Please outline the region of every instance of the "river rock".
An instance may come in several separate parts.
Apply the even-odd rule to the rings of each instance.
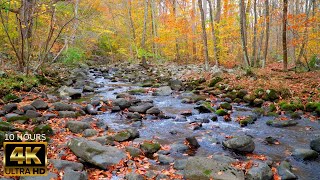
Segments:
[[[173,168],[174,166],[174,169],[178,170],[182,170],[185,169],[187,163],[187,159],[178,159],[180,160],[175,160],[174,164]]]
[[[147,141],[143,142],[140,146],[141,150],[146,154],[152,155],[152,154],[157,152],[161,147],[159,143],[154,142],[150,142]]]
[[[172,143],[170,150],[171,153],[183,153],[189,149],[189,147],[183,143],[181,142],[177,142],[173,144]]]
[[[273,174],[271,168],[266,163],[258,161],[254,161],[254,166],[251,167],[248,171],[246,175],[246,180],[269,180],[273,179]]]
[[[294,126],[298,124],[299,123],[295,120],[288,120],[284,121],[280,120],[271,120],[266,122],[267,125],[280,128],[285,127]]]
[[[27,106],[23,106],[21,109],[25,112],[29,110],[31,110],[36,111],[35,107],[31,105],[25,105]]]
[[[172,90],[170,86],[161,86],[163,87],[159,87],[154,94],[154,95],[159,96],[166,96],[171,95],[173,91]]]
[[[135,106],[131,106],[128,110],[131,112],[146,113],[147,110],[153,107],[153,104],[149,103],[142,103],[142,104]]]
[[[66,169],[68,170],[65,170],[62,180],[87,180],[88,178],[87,172],[83,171],[75,171],[70,169]]]
[[[71,132],[76,133],[80,133],[84,131],[85,129],[89,129],[90,128],[90,124],[86,122],[76,121],[68,121],[66,125],[66,126]]]
[[[77,99],[81,97],[82,95],[82,89],[76,89],[72,87],[64,86],[63,86],[59,89],[58,90],[58,91],[60,95],[60,97],[71,97],[73,99]]]
[[[131,106],[131,102],[124,98],[117,98],[119,99],[115,99],[113,102],[113,106],[118,106],[122,109],[129,108]]]
[[[169,85],[172,90],[178,91],[182,88],[183,84],[182,81],[178,80],[174,79],[176,80],[171,80],[169,81]]]
[[[49,162],[52,163],[55,168],[59,170],[71,169],[72,170],[79,171],[83,170],[83,164],[76,162],[64,160],[52,159],[50,159]]]
[[[244,180],[244,173],[240,170],[237,169],[233,167],[229,164],[204,157],[192,157],[188,158],[186,166],[184,170],[184,178],[190,180],[208,180],[212,179],[227,180]]]
[[[158,159],[160,163],[160,164],[169,165],[169,164],[174,162],[174,158],[164,155],[160,154],[158,155]]]
[[[48,104],[44,101],[40,99],[34,101],[30,104],[38,110],[43,110],[48,109]]]
[[[41,116],[41,114],[36,111],[32,110],[27,110],[25,116],[31,118],[36,118]]]
[[[246,152],[250,153],[254,151],[255,147],[254,141],[253,141],[251,137],[244,135],[245,136],[240,136],[234,137],[230,139],[223,141],[222,143],[224,147],[231,149],[235,151],[243,152],[247,153]]]
[[[156,107],[153,107],[149,109],[146,111],[146,114],[153,114],[157,115],[161,113],[160,109]]]
[[[138,173],[130,172],[132,173],[128,173],[125,177],[126,180],[144,180],[145,178],[140,174],[136,174]]]
[[[83,132],[83,137],[90,137],[94,136],[98,134],[98,131],[94,129],[85,129]]]
[[[15,110],[17,110],[17,106],[18,107],[16,103],[9,103],[11,104],[7,104],[2,107],[2,108],[5,113],[9,113]]]
[[[59,111],[58,114],[60,115],[57,115],[61,118],[76,118],[78,116],[76,112],[72,111]]]
[[[320,152],[320,138],[319,138],[312,140],[310,143],[310,145],[311,149],[312,149],[318,152],[319,154]]]
[[[108,166],[117,164],[126,157],[126,156],[125,152],[114,147],[108,146],[103,146],[99,143],[94,141],[90,141],[83,138],[73,138],[68,142],[68,146],[75,155],[85,161],[101,168],[102,169],[106,170]]]
[[[74,111],[74,109],[72,105],[60,102],[55,102],[57,103],[53,103],[53,110],[58,111]]]
[[[128,153],[129,151],[130,156],[135,157],[139,157],[137,156],[142,155],[142,151],[138,148],[132,146],[128,146],[125,148]]]
[[[315,159],[318,157],[318,153],[315,151],[310,149],[306,149],[298,148],[297,150],[296,148],[292,154],[292,156],[298,159],[306,160],[310,160]]]
[[[89,104],[85,107],[85,111],[89,114],[92,115],[96,115],[97,114],[97,110],[95,109],[93,105]]]
[[[297,177],[292,171],[292,166],[288,163],[290,162],[284,161],[278,166],[277,170],[278,172],[278,173],[281,178],[281,180],[292,180],[297,179]]]
[[[196,148],[200,147],[200,145],[197,140],[194,136],[190,136],[192,137],[187,137],[186,140],[189,144],[191,147]]]

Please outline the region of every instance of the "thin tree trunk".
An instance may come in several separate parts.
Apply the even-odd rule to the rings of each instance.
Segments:
[[[219,66],[219,56],[218,52],[217,43],[215,32],[214,22],[213,19],[213,15],[212,4],[210,0],[207,0],[209,5],[210,19],[211,27],[211,31],[213,40],[213,44],[214,56],[216,66]]]
[[[141,48],[142,46],[143,51],[146,51],[146,36],[147,26],[148,10],[148,0],[144,0],[144,16],[143,31],[141,43]],[[142,60],[141,62],[143,67],[147,67],[146,56],[143,52],[142,56]]]
[[[180,49],[179,44],[179,40],[176,36],[175,41],[176,56],[176,60],[179,61],[180,59]],[[177,23],[176,19],[178,14],[177,4],[177,0],[173,0],[173,10],[175,21],[175,23]],[[176,30],[177,32],[177,29]]]
[[[205,24],[205,17],[203,8],[202,4],[202,0],[198,0],[198,5],[200,10],[201,18],[202,31],[203,47],[204,45],[203,49],[205,64],[205,70],[208,71],[209,69],[209,62],[208,51],[207,36]]]
[[[241,34],[242,48],[244,56],[244,60],[247,67],[250,66],[250,62],[248,57],[247,46],[246,39],[245,22],[246,24],[245,17],[245,9],[244,0],[240,0],[239,7],[240,5],[240,28]]]
[[[252,59],[251,66],[255,66],[254,65],[257,67],[259,66],[259,62],[257,62],[257,0],[254,0],[254,30],[253,34],[254,36],[253,40],[253,44]]]
[[[195,20],[196,14],[196,4],[195,0],[192,0],[192,12],[191,16],[192,26],[192,35],[193,33],[192,42],[192,59],[195,60],[196,60],[197,56],[196,38],[196,24]]]
[[[288,4],[288,0],[283,0],[283,26],[282,35],[283,51],[283,67],[284,71],[287,71],[288,69],[288,61],[287,44],[287,20]]]
[[[158,47],[156,41],[155,43],[155,39],[158,37],[157,28],[156,19],[155,4],[155,0],[151,0],[151,6],[152,22],[152,26],[153,42],[153,47],[154,59],[157,59],[158,57]]]

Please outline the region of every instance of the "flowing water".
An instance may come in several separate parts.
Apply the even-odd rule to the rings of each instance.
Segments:
[[[201,128],[197,130],[193,130],[192,122],[199,122],[204,119],[210,119],[214,114],[210,113],[200,114],[195,108],[196,104],[186,104],[181,102],[181,96],[193,96],[189,93],[182,93],[177,92],[169,96],[152,96],[151,93],[140,95],[136,95],[136,98],[144,100],[153,100],[154,106],[157,107],[168,116],[173,118],[165,119],[159,119],[153,116],[148,116],[142,121],[142,125],[139,129],[141,138],[150,139],[155,139],[163,145],[169,145],[176,142],[183,142],[185,138],[192,135],[197,137],[201,147],[192,155],[209,156],[213,154],[223,154],[240,159],[245,159],[242,155],[236,154],[224,148],[221,143],[227,136],[234,136],[242,134],[250,135],[254,138],[255,146],[255,154],[265,155],[272,158],[275,162],[279,162],[288,159],[294,168],[294,173],[301,179],[312,180],[320,179],[320,158],[312,161],[297,161],[289,155],[296,148],[310,148],[309,144],[312,139],[320,136],[320,125],[317,121],[313,122],[305,118],[298,120],[299,124],[292,127],[278,128],[267,126],[266,121],[274,119],[271,117],[260,117],[256,122],[245,127],[240,127],[238,123],[233,120],[240,116],[244,116],[253,115],[252,109],[243,105],[233,104],[232,122],[225,122],[221,116],[216,122],[203,123]],[[97,77],[94,81],[104,85],[99,91],[98,96],[109,99],[115,99],[117,93],[121,93],[133,89],[141,88],[126,82],[112,82],[102,77]],[[131,123],[127,121],[125,117],[119,113],[113,113],[107,112],[96,117],[103,119],[110,128],[117,131],[132,127]],[[269,145],[263,140],[269,136],[276,138],[281,143],[278,145]],[[191,111],[192,115],[185,118],[180,114],[186,111]],[[176,158],[188,158],[185,156],[177,154],[172,156]]]

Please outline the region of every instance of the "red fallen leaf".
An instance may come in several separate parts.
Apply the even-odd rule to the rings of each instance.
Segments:
[[[229,135],[225,136],[226,139],[230,139],[234,137],[235,136],[230,136]]]
[[[274,167],[272,167],[273,176],[273,180],[281,180],[281,179],[278,173],[276,168]]]
[[[251,159],[250,161],[246,163],[244,167],[246,170],[251,169],[253,165],[253,161]]]

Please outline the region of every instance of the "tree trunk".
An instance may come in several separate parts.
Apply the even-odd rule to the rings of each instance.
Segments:
[[[146,37],[147,26],[148,10],[148,0],[144,0],[144,14],[143,31],[141,43],[141,48],[144,50],[142,51],[146,51]],[[147,67],[146,56],[143,52],[142,56],[142,60],[141,62],[143,67]]]
[[[246,30],[245,25],[246,27],[245,14],[245,9],[244,0],[240,0],[239,7],[240,5],[240,28],[241,34],[242,48],[244,56],[244,60],[247,67],[250,66],[250,62],[248,56],[247,46],[246,37]]]
[[[211,31],[213,40],[213,44],[214,56],[216,66],[219,66],[219,56],[218,52],[217,43],[215,32],[214,24],[213,19],[213,15],[212,4],[210,0],[207,0],[209,5],[210,19],[211,27]]]
[[[288,70],[288,61],[287,44],[287,20],[288,4],[288,0],[283,0],[283,26],[282,35],[283,51],[283,70],[286,71]]]
[[[151,0],[151,6],[152,22],[152,26],[153,42],[153,49],[154,59],[156,60],[158,57],[158,47],[156,41],[155,43],[155,39],[158,37],[157,28],[156,18],[155,5],[155,0]]]
[[[192,42],[192,59],[195,60],[196,60],[197,56],[196,38],[196,24],[195,20],[196,14],[196,4],[195,0],[192,0],[192,12],[191,16],[192,26],[192,35],[193,33]]]
[[[251,66],[255,66],[254,65],[257,67],[259,66],[259,62],[257,60],[257,0],[254,0],[254,29],[253,36],[254,34],[253,40],[253,44],[252,59]]]
[[[202,0],[198,0],[198,3],[201,16],[202,33],[203,45],[204,46],[203,49],[205,64],[205,70],[208,71],[209,69],[209,62],[208,51],[207,36],[205,24],[205,16],[202,4]]]
[[[179,40],[176,36],[175,41],[176,56],[176,60],[179,61],[180,59],[180,51],[179,44]],[[176,19],[178,14],[177,4],[177,0],[173,0],[173,11],[175,20],[175,24],[177,23]],[[176,30],[177,32],[177,29]]]

